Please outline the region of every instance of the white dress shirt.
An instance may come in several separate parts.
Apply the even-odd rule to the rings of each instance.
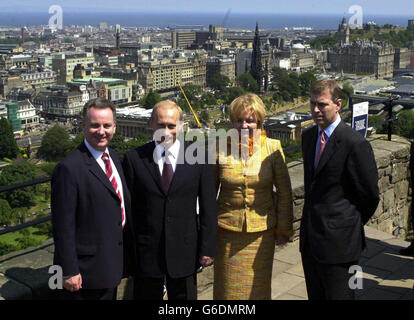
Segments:
[[[166,157],[168,157],[168,161],[172,166],[173,172],[175,172],[178,157],[180,148],[180,142],[177,138],[176,140],[167,150],[160,144],[156,141],[155,142],[156,147],[155,148],[157,156],[156,162],[157,162],[161,176],[162,176],[163,167],[166,160]],[[165,151],[165,157],[162,156],[164,152]]]

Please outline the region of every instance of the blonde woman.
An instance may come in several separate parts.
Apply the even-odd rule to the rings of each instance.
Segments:
[[[234,147],[229,139],[227,150],[218,150],[216,170],[218,195],[218,250],[214,266],[214,299],[221,300],[227,299],[240,300],[271,300],[271,282],[273,259],[276,242],[283,245],[293,233],[292,227],[293,211],[291,183],[280,141],[267,138],[263,129],[265,110],[262,100],[256,94],[246,94],[235,99],[231,104],[230,117],[234,130],[238,137],[238,146]],[[273,190],[275,186],[277,197],[276,204],[273,199]]]

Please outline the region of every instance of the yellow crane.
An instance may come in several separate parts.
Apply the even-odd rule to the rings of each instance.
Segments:
[[[198,118],[189,101],[179,81],[178,84],[178,85],[188,105],[191,111],[192,112],[197,124],[198,128],[202,128],[202,126]]]

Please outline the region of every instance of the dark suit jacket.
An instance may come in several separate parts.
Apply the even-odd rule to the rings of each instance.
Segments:
[[[51,198],[52,220],[55,249],[54,258],[54,264],[62,266],[64,276],[72,276],[80,273],[82,277],[82,287],[87,289],[114,288],[120,283],[124,269],[134,258],[132,234],[132,224],[130,212],[130,195],[126,185],[120,158],[113,150],[109,149],[110,156],[114,163],[122,180],[126,215],[126,225],[122,229],[121,220],[122,220],[119,199],[105,173],[82,142],[79,146],[57,165],[53,173]],[[124,263],[124,258],[128,258],[128,264]],[[124,249],[129,254],[123,254]]]
[[[177,163],[173,178],[167,194],[164,190],[158,165],[153,158],[155,143],[151,142],[126,153],[123,163],[127,184],[130,190],[132,199],[132,212],[135,225],[135,231],[137,242],[138,275],[142,277],[160,277],[168,273],[171,277],[176,278],[188,276],[194,273],[197,267],[199,255],[215,257],[216,251],[217,223],[217,209],[215,191],[215,180],[212,165]],[[196,213],[196,205],[197,197],[199,197],[199,218]]]
[[[318,167],[314,170],[314,163],[315,149],[318,136],[318,127],[315,126],[303,132],[302,139],[302,146],[304,165],[305,200],[301,225],[300,240],[300,247],[302,252],[306,243],[312,254],[320,263],[335,264],[357,261],[360,257],[360,253],[365,246],[365,238],[363,226],[375,212],[379,201],[378,173],[374,156],[370,143],[361,135],[341,121],[332,134],[321,157]]]

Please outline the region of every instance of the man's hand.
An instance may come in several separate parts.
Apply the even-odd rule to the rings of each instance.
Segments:
[[[212,263],[213,265],[214,258],[206,256],[202,256],[201,258],[200,256],[199,262],[201,266],[206,267],[211,265]]]
[[[82,278],[80,273],[76,275],[71,277],[64,277],[63,280],[63,287],[67,290],[71,292],[74,292],[80,290],[82,287]]]
[[[276,235],[276,244],[279,245],[283,245],[287,243],[289,239],[290,238],[284,235]]]

